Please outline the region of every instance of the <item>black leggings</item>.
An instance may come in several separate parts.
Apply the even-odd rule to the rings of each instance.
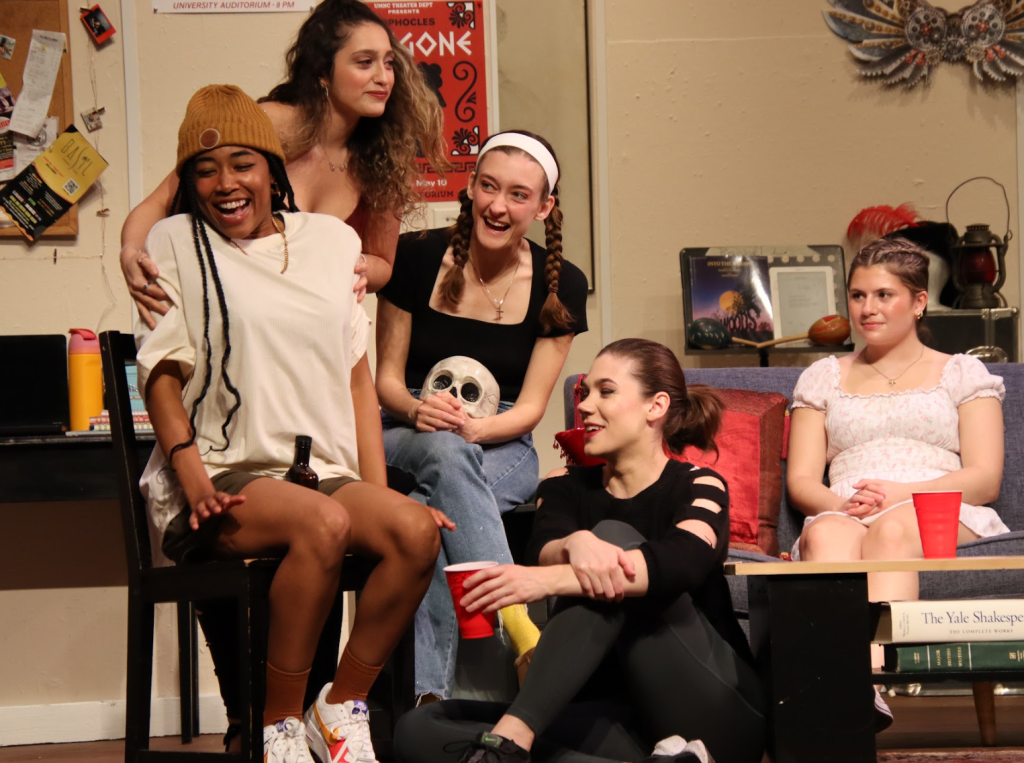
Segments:
[[[458,760],[459,751],[477,732],[491,730],[504,711],[520,719],[538,734],[531,759],[564,763],[602,763],[640,760],[650,755],[655,741],[677,734],[688,740],[701,739],[717,763],[759,763],[764,750],[765,726],[762,689],[752,668],[742,660],[685,595],[654,612],[649,601],[634,598],[619,604],[598,603],[582,597],[563,597],[543,632],[521,693],[507,709],[500,704],[449,701],[418,708],[402,718],[396,732],[396,753],[401,763],[429,763]],[[623,689],[601,706],[586,707],[570,704],[608,656],[614,659],[623,678]],[[632,527],[620,522],[604,521],[592,530],[598,537],[627,549],[637,548],[645,539]]]

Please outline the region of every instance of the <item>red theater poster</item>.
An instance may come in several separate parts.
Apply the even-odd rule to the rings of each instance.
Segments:
[[[444,115],[444,134],[453,168],[441,179],[424,160],[420,160],[422,176],[418,182],[427,202],[456,201],[459,191],[467,186],[469,175],[475,166],[480,144],[488,134],[484,1],[448,2],[444,0],[394,0],[385,2],[374,0],[368,4],[388,23],[399,42],[410,51],[440,100]]]

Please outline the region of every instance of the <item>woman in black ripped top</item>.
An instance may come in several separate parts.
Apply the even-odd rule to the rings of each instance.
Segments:
[[[511,705],[451,700],[418,708],[401,719],[396,737],[398,759],[404,763],[460,761],[464,763],[658,761],[698,761],[707,753],[718,763],[758,763],[765,748],[764,704],[747,643],[735,618],[722,566],[727,553],[729,522],[727,487],[717,473],[669,458],[689,444],[713,449],[722,407],[714,393],[701,385],[687,389],[677,358],[666,346],[642,339],[624,339],[605,347],[590,368],[580,412],[587,431],[585,453],[606,460],[604,467],[569,468],[542,482],[538,495],[539,509],[528,556],[540,566],[505,565],[480,572],[467,581],[463,606],[474,612],[558,596],[557,606],[542,635],[521,692]]]

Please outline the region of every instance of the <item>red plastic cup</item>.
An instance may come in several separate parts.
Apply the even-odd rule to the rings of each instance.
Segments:
[[[485,612],[469,613],[459,604],[464,595],[463,582],[478,571],[499,565],[494,561],[479,561],[446,566],[444,569],[454,604],[460,635],[464,639],[486,638],[494,635],[497,612],[483,613]]]
[[[912,493],[924,554],[924,558],[954,558],[956,554],[960,510],[962,499],[962,491],[930,491]]]

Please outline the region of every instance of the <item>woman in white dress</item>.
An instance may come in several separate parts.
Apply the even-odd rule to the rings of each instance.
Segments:
[[[793,558],[820,561],[922,558],[923,554],[911,493],[917,491],[958,490],[963,492],[958,543],[1010,531],[986,504],[998,498],[1004,459],[1002,401],[1005,391],[1001,378],[990,374],[981,362],[971,356],[945,354],[924,346],[918,333],[927,305],[928,253],[905,239],[882,239],[864,247],[853,260],[847,285],[850,322],[867,346],[861,351],[839,359],[832,357],[816,362],[802,374],[795,389],[787,475],[790,502],[806,515],[803,532],[793,548]],[[919,593],[917,573],[869,573],[869,598],[873,601],[916,599]],[[873,651],[872,664],[881,665],[881,649]],[[830,486],[822,485],[822,473],[828,465]]]

